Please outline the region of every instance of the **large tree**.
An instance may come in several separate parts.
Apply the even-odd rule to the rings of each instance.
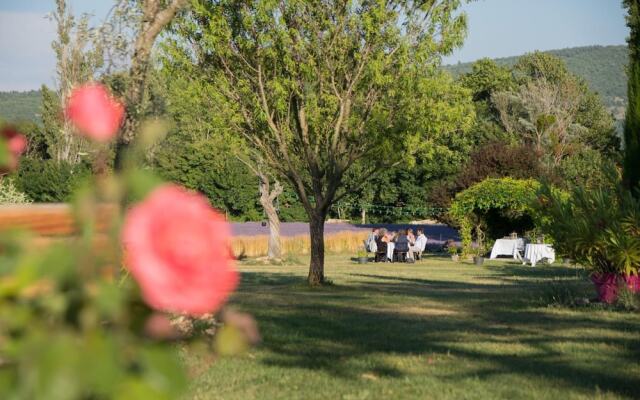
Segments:
[[[124,153],[135,138],[143,110],[144,99],[148,81],[152,52],[156,40],[163,30],[172,20],[176,14],[187,4],[189,0],[170,0],[166,1],[160,0],[119,0],[119,4],[127,5],[131,4],[138,13],[137,18],[132,18],[128,27],[134,29],[135,37],[131,51],[130,65],[127,76],[127,85],[124,96],[127,111],[121,133],[116,144],[115,164],[118,169],[122,167]]]
[[[630,29],[630,35],[628,39],[629,51],[628,82],[628,105],[625,119],[624,132],[625,157],[624,160],[624,183],[630,189],[637,189],[640,184],[640,1],[636,0],[625,0],[624,5],[628,8],[627,24]],[[640,196],[639,192],[635,191],[636,195]]]
[[[590,90],[584,80],[570,73],[563,61],[557,57],[545,53],[535,52],[522,57],[512,70],[519,87],[514,89],[495,92],[491,95],[492,104],[497,113],[502,127],[525,143],[531,145],[536,152],[544,161],[550,171],[558,168],[564,159],[578,153],[585,148],[594,149],[607,156],[616,156],[619,150],[619,144],[611,114],[607,112],[598,95]]]
[[[49,154],[56,162],[66,162],[74,165],[81,161],[81,155],[88,150],[89,146],[87,141],[75,133],[73,126],[61,117],[67,98],[75,86],[95,78],[97,72],[103,62],[102,53],[102,47],[94,45],[97,34],[96,30],[89,26],[89,16],[85,14],[78,18],[71,13],[66,0],[56,0],[56,10],[50,15],[56,24],[56,39],[51,43],[56,57],[56,90],[51,90],[43,85],[41,90],[43,95],[42,108],[42,117],[45,137]]]
[[[384,167],[399,162],[421,143],[422,128],[415,121],[428,124],[421,116],[425,110],[416,108],[434,94],[424,90],[437,71],[442,56],[461,44],[466,30],[465,16],[457,11],[462,0],[398,1],[356,1],[334,0],[324,1],[288,0],[277,2],[262,0],[198,0],[193,3],[192,12],[177,29],[190,56],[204,67],[240,118],[235,127],[261,155],[268,167],[290,182],[309,216],[311,239],[311,258],[308,280],[311,285],[324,282],[324,222],[331,205]],[[345,174],[356,162],[361,166],[360,178],[347,188],[341,183]],[[442,119],[449,118],[448,95],[439,93],[439,110],[427,110]]]

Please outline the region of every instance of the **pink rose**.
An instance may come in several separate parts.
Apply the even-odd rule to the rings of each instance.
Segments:
[[[120,126],[124,115],[124,108],[122,104],[111,96],[108,90],[101,84],[92,83],[74,89],[68,99],[65,111],[65,115],[76,127],[80,133],[94,140],[101,142],[106,142],[113,138]]]
[[[229,250],[230,228],[224,217],[212,208],[205,197],[175,185],[168,184],[155,189],[144,201],[130,209],[126,216],[123,231],[123,242],[126,254],[125,264],[141,287],[143,298],[152,307],[159,310],[197,315],[216,311],[225,301],[238,284],[238,277]]]
[[[0,132],[0,140],[4,140],[6,144],[8,152],[8,160],[7,164],[0,167],[0,172],[4,173],[10,171],[17,169],[20,155],[23,154],[27,147],[27,140],[25,136],[10,126],[6,126]]]
[[[26,150],[27,144],[27,140],[25,136],[21,134],[17,134],[9,139],[7,144],[9,150],[13,155],[18,156],[22,154]]]

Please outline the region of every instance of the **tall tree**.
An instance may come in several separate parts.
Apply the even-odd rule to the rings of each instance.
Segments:
[[[321,2],[301,0],[272,1],[262,0],[199,0],[194,2],[193,12],[178,30],[194,59],[207,65],[220,90],[241,117],[235,127],[261,155],[268,167],[290,182],[307,212],[310,221],[311,257],[308,280],[313,285],[324,283],[324,221],[332,204],[360,185],[383,167],[397,163],[422,142],[420,135],[424,130],[413,121],[426,122],[416,104],[423,104],[433,93],[421,91],[436,73],[442,56],[461,44],[466,30],[465,15],[457,12],[462,0],[435,0],[420,2],[362,0],[358,1],[332,0]],[[356,163],[361,164],[363,173],[350,187],[342,185],[343,176]],[[447,119],[447,95],[441,101],[438,117]]]
[[[66,121],[61,118],[67,97],[76,85],[94,79],[97,70],[103,63],[101,47],[91,46],[96,36],[96,30],[89,27],[89,15],[83,15],[78,19],[70,12],[66,0],[56,0],[56,8],[52,15],[57,27],[57,36],[52,45],[56,58],[56,90],[52,91],[43,86],[43,99],[42,110],[44,126],[49,152],[52,158],[58,162],[67,162],[73,164],[80,162],[82,152],[87,150],[88,144],[81,136],[75,135],[73,127]]]
[[[607,112],[598,95],[590,90],[584,80],[570,73],[562,60],[550,54],[537,52],[522,56],[512,70],[518,85],[515,89],[491,93],[491,99],[501,125],[507,132],[512,133],[522,141],[532,145],[540,157],[544,159],[550,171],[558,167],[566,157],[575,154],[584,148],[592,148],[609,157],[616,157],[619,152],[619,145],[612,116]]]
[[[139,6],[141,10],[141,15],[136,27],[136,35],[129,70],[127,88],[125,94],[125,100],[127,111],[121,134],[118,139],[116,146],[116,168],[121,168],[124,152],[135,137],[139,123],[144,96],[149,73],[150,62],[152,50],[158,36],[171,21],[179,10],[187,4],[188,0],[172,0],[168,1],[156,0],[141,0]],[[123,0],[127,3],[131,0]]]
[[[625,150],[623,179],[626,187],[634,191],[636,196],[640,196],[640,190],[633,190],[638,188],[640,181],[640,0],[624,0],[624,5],[628,10],[627,21],[627,25],[630,29],[630,34],[628,39],[629,51],[628,82],[628,104],[625,118],[624,133],[624,140]]]

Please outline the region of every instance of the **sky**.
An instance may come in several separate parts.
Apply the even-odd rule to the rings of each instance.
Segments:
[[[535,50],[548,50],[579,46],[624,44],[628,31],[624,19],[625,14],[620,0],[477,0],[462,7],[468,16],[468,35],[463,47],[444,59],[445,64],[472,61],[485,57],[491,58],[518,55]],[[55,62],[54,54],[50,44],[55,37],[55,25],[44,17],[54,9],[54,0],[0,0],[0,91],[37,89],[43,84],[54,85]],[[114,0],[68,0],[74,13],[91,13],[97,22],[106,16]]]

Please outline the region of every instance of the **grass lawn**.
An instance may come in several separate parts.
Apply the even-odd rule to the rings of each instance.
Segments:
[[[551,294],[576,293],[592,296],[593,292],[584,273],[560,266],[525,267],[511,262],[490,262],[479,268],[468,263],[454,263],[443,258],[429,258],[414,264],[354,264],[347,255],[334,255],[326,259],[326,272],[334,286],[312,289],[303,284],[307,265],[291,266],[264,266],[241,264],[242,286],[231,302],[235,307],[255,315],[263,336],[263,343],[242,356],[220,359],[193,380],[190,399],[509,399],[640,398],[640,313],[609,310],[594,306],[576,307],[548,307]],[[189,354],[186,361],[198,365],[198,354]]]

